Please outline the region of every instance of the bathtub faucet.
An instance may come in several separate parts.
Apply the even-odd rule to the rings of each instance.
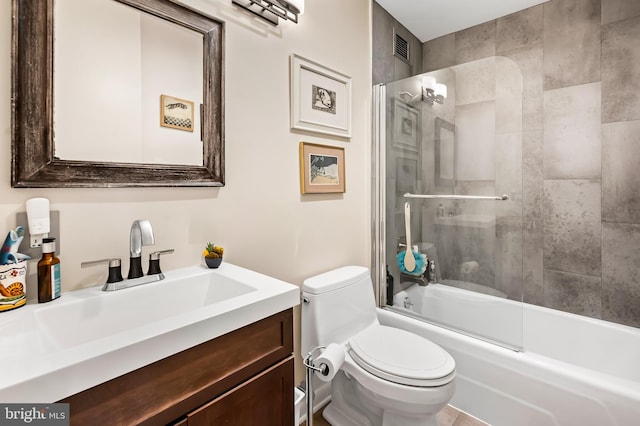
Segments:
[[[404,298],[403,305],[405,309],[411,309],[413,306],[413,304],[410,299],[409,296],[407,296]]]

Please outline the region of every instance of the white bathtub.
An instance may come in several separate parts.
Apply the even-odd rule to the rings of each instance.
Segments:
[[[438,343],[455,358],[457,371],[457,390],[450,404],[494,426],[558,425],[563,426],[627,426],[640,424],[640,330],[634,328],[490,296],[480,295],[440,285],[411,288],[413,298],[423,297],[420,304],[459,316],[458,321],[463,321],[471,299],[492,308],[486,311],[491,320],[499,323],[499,317],[490,312],[506,312],[512,317],[514,305],[521,314],[523,352],[515,351],[409,317],[387,309],[379,309],[380,323],[412,331]],[[478,313],[482,308],[477,307],[473,312]]]

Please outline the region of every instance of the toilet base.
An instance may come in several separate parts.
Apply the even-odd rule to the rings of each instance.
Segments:
[[[384,410],[375,404],[375,396],[369,391],[364,392],[362,387],[354,378],[348,378],[344,372],[340,371],[332,381],[332,402],[323,410],[323,417],[333,426],[438,426],[437,417],[437,412],[429,414],[425,413],[417,414],[401,413],[390,410]],[[446,400],[442,405],[446,405]]]

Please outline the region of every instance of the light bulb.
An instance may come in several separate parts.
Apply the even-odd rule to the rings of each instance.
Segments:
[[[447,87],[445,84],[439,83],[435,85],[435,94],[436,96],[440,96],[444,99],[448,98],[447,97]]]
[[[436,89],[437,83],[436,85],[436,80],[434,77],[430,76],[424,76],[422,80],[423,85],[423,89],[433,91]]]

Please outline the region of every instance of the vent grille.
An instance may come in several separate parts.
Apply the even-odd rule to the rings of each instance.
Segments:
[[[408,41],[396,33],[394,31],[394,38],[393,51],[395,56],[407,63],[409,63],[409,45]]]

